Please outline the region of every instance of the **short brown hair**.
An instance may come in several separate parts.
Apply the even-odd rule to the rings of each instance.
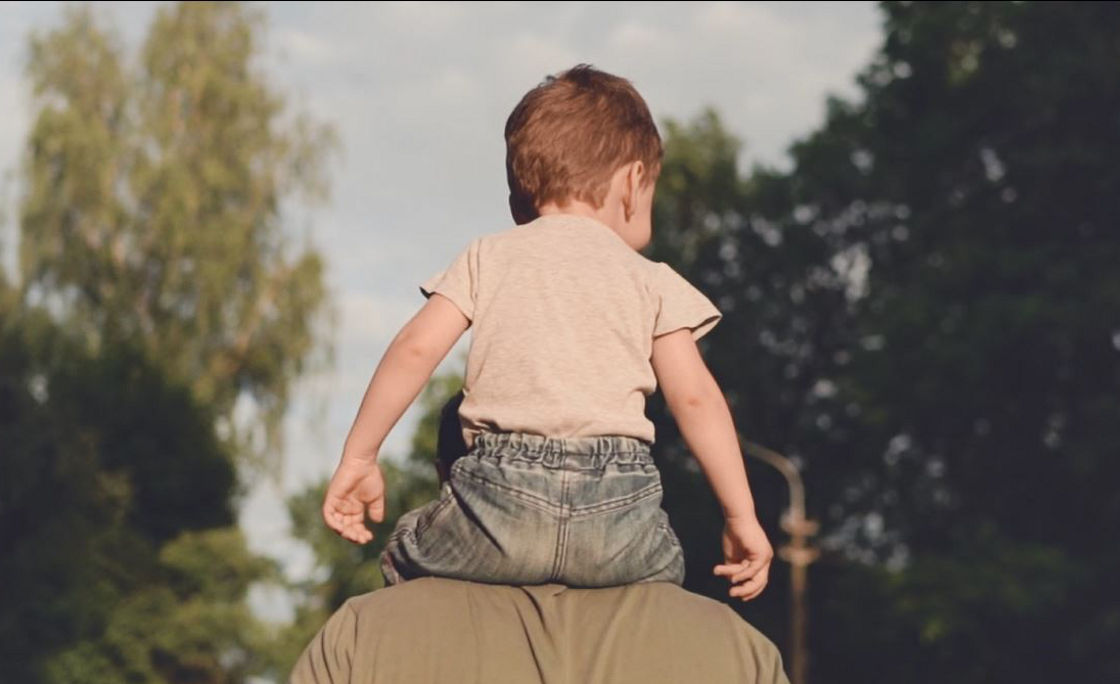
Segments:
[[[647,182],[653,182],[659,172],[663,151],[660,136],[645,101],[628,80],[597,70],[585,63],[554,76],[550,76],[524,96],[508,118],[505,129],[507,174],[513,211],[528,220],[537,216],[537,207],[551,201],[561,204],[570,199],[585,201],[599,207],[605,199],[611,176],[621,165],[642,160],[648,172]]]

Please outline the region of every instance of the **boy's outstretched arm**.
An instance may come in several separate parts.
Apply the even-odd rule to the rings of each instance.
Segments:
[[[435,370],[469,326],[471,322],[451,300],[434,292],[422,308],[398,333],[388,347],[371,379],[345,443],[340,463],[328,486],[322,510],[324,520],[329,527],[351,541],[364,544],[373,538],[364,524],[365,515],[378,522],[384,518],[384,487],[376,460],[385,437],[416,398]]]
[[[690,330],[684,328],[653,338],[651,363],[668,407],[674,418],[689,449],[697,458],[723,510],[725,521],[723,544],[725,564],[715,567],[716,574],[727,576],[733,585],[729,594],[749,601],[760,593],[767,583],[773,550],[758,521],[737,434],[729,408],[720,388],[704,362]]]

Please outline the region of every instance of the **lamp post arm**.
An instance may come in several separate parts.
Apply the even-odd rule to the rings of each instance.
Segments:
[[[790,459],[772,450],[755,443],[744,440],[744,451],[749,455],[759,459],[769,464],[782,473],[788,483],[790,494],[790,515],[799,522],[805,519],[805,496],[803,483],[799,471]]]

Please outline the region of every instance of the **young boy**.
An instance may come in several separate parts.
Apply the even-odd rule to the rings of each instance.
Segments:
[[[723,563],[713,570],[733,583],[729,594],[749,601],[766,586],[773,551],[757,519],[735,428],[723,395],[694,343],[723,317],[710,300],[666,264],[648,260],[638,252],[650,243],[652,199],[662,156],[661,141],[644,100],[627,80],[581,65],[549,79],[525,95],[506,122],[507,170],[515,227],[473,239],[446,270],[428,279],[419,289],[429,300],[390,344],[369,385],[322,506],[326,524],[356,544],[373,539],[363,521],[384,519],[384,485],[376,461],[382,441],[468,326],[474,326],[459,416],[467,453],[455,461],[438,500],[401,516],[382,556],[382,569],[389,584],[431,574],[501,584],[557,583],[595,587],[647,581],[683,582],[684,564],[680,546],[661,507],[661,480],[650,456],[655,427],[644,415],[645,398],[659,386],[689,448],[698,460],[724,511]]]

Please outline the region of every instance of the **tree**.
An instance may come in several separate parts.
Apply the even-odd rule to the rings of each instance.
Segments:
[[[667,121],[665,170],[658,189],[653,258],[669,262],[713,297],[727,318],[701,345],[745,435],[800,460],[813,514],[824,522],[827,553],[813,569],[812,620],[815,668],[857,681],[1020,681],[1115,678],[1120,665],[1104,645],[1116,641],[1117,597],[1111,580],[1120,558],[1102,539],[1119,522],[1115,459],[1118,370],[1116,311],[1118,238],[1115,228],[1117,166],[1105,151],[1117,138],[1117,10],[1106,4],[1075,11],[1053,4],[885,4],[884,46],[860,77],[861,101],[830,100],[825,125],[792,147],[793,171],[754,168],[746,180],[734,173],[737,142],[707,113],[686,127]],[[666,505],[686,544],[690,588],[718,597],[723,589],[707,575],[719,518],[659,402],[651,403],[666,473]],[[785,487],[762,467],[750,468],[764,520],[781,508]],[[778,639],[782,610],[765,596],[742,612]],[[776,571],[768,594],[782,598],[784,573]]]
[[[810,513],[818,518],[836,489],[829,472],[814,457],[819,442],[829,439],[836,427],[818,418],[831,399],[829,382],[845,359],[852,328],[847,298],[850,280],[846,264],[834,260],[835,248],[826,235],[790,229],[765,213],[770,206],[782,203],[785,196],[778,173],[758,168],[746,179],[736,169],[742,142],[726,130],[717,114],[709,109],[687,124],[665,120],[665,156],[654,204],[654,235],[646,257],[666,262],[701,289],[723,311],[724,319],[698,346],[724,392],[742,440],[758,441],[791,457],[802,466],[809,490]],[[688,453],[660,392],[650,398],[647,412],[656,427],[654,454],[663,472],[666,507],[686,554],[686,588],[729,603],[779,644],[787,633],[788,574],[776,559],[767,591],[748,604],[728,601],[726,580],[713,576],[710,569],[721,561],[719,539],[723,520],[718,506],[692,455]],[[767,465],[752,460],[746,463],[758,514],[776,548],[784,538],[777,525],[788,496],[785,480]]]
[[[250,613],[244,597],[249,583],[276,577],[272,562],[250,556],[236,526],[231,502],[236,479],[229,453],[214,433],[212,413],[193,399],[190,389],[167,378],[137,350],[119,346],[95,355],[84,349],[83,340],[57,326],[43,310],[22,310],[16,292],[5,287],[0,296],[0,497],[0,577],[6,589],[0,597],[0,660],[7,679],[32,682],[184,681],[231,682],[264,665],[258,656],[269,635]]]
[[[833,531],[855,557],[872,565],[827,568],[828,591],[862,597],[858,609],[839,596],[817,606],[821,667],[859,680],[992,682],[1114,679],[1120,672],[1115,650],[1120,603],[1112,577],[1120,562],[1104,531],[1120,527],[1120,499],[1116,493],[1120,363],[1116,320],[1120,239],[1116,226],[1120,170],[1109,152],[1120,143],[1120,43],[1120,11],[1112,4],[1067,7],[1056,3],[884,3],[885,40],[874,60],[860,75],[861,101],[830,100],[826,124],[793,147],[794,170],[771,177],[779,202],[759,206],[768,220],[782,222],[788,232],[818,232],[841,254],[861,255],[869,267],[863,292],[853,300],[854,334],[846,363],[832,379],[836,392],[828,416],[839,429],[813,453],[810,470],[831,470],[843,493],[831,501],[847,524]]]
[[[20,279],[12,286],[0,281],[0,544],[5,551],[0,560],[0,664],[13,681],[72,682],[241,682],[254,673],[276,672],[277,650],[272,634],[247,609],[246,590],[254,582],[280,581],[274,562],[251,555],[234,519],[239,465],[275,464],[276,433],[291,382],[308,364],[326,302],[319,256],[308,248],[292,256],[280,206],[297,192],[320,198],[326,192],[321,162],[333,139],[330,130],[289,114],[254,65],[261,16],[237,4],[185,3],[159,9],[136,67],[125,58],[112,34],[98,26],[89,9],[69,9],[62,27],[32,36],[27,70],[35,98],[19,205]],[[245,398],[257,405],[259,422],[241,426],[232,422],[234,404]],[[264,440],[253,440],[253,425],[263,425]]]
[[[27,301],[54,301],[68,327],[81,330],[95,349],[126,341],[136,345],[173,375],[187,380],[199,401],[216,407],[221,429],[237,438],[236,456],[254,454],[277,464],[279,424],[287,403],[290,382],[304,369],[313,347],[316,319],[325,312],[321,257],[309,248],[293,255],[283,229],[281,203],[298,192],[310,200],[325,197],[324,156],[333,146],[333,133],[302,116],[288,117],[282,97],[271,89],[255,64],[261,15],[233,3],[183,3],[159,9],[135,68],[124,58],[113,35],[97,27],[89,9],[69,9],[64,27],[31,38],[28,68],[36,109],[24,171],[24,194],[19,208],[21,289]],[[250,399],[258,408],[266,439],[252,442],[252,431],[233,422],[233,407],[239,398]]]

